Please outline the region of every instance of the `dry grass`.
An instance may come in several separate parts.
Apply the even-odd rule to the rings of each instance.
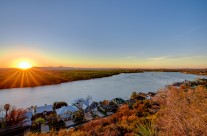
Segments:
[[[172,135],[181,136],[185,135],[190,136],[196,136],[207,135],[207,90],[205,87],[199,86],[194,89],[186,88],[181,89],[172,87],[167,90],[161,92],[155,99],[161,103],[162,103],[162,107],[160,111],[158,113],[158,118],[156,119],[156,123],[157,127],[159,130],[159,135],[161,136]]]

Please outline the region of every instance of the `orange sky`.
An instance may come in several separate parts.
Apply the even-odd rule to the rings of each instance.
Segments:
[[[43,67],[51,66],[55,66],[76,67],[99,68],[206,68],[207,64],[205,60],[207,60],[207,57],[203,56],[199,56],[183,57],[174,58],[169,56],[156,57],[152,58],[138,58],[134,56],[130,56],[121,58],[112,58],[108,57],[102,58],[97,57],[95,58],[77,56],[73,55],[69,55],[61,54],[53,52],[43,52],[38,50],[32,49],[20,49],[14,48],[16,49],[10,49],[4,50],[4,52],[1,51],[0,58],[1,67],[17,67],[20,62],[24,61],[28,62],[33,66],[40,66],[38,67],[45,66]]]

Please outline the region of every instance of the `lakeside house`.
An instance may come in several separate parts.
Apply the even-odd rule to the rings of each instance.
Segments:
[[[53,106],[51,105],[46,105],[45,103],[45,106],[36,107],[35,106],[33,115],[35,115],[37,117],[44,117],[49,115],[53,113]]]
[[[58,109],[56,109],[57,119],[60,120],[66,121],[70,120],[74,120],[76,117],[76,115],[79,110],[76,106],[68,105],[70,106],[64,106]]]
[[[85,109],[85,113],[92,112],[96,112],[97,110],[97,108],[99,104],[97,102],[93,102],[92,104]]]
[[[93,102],[92,101],[92,97],[88,96],[88,97],[84,99],[85,98],[80,98],[73,101],[72,104],[73,105],[77,107],[77,108],[81,110],[85,113],[89,111],[86,109],[90,109],[90,107]]]

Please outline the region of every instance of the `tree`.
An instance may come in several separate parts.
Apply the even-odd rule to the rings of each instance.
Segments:
[[[8,112],[7,119],[6,117],[7,123],[6,121],[7,126],[19,125],[20,124],[21,125],[25,122],[26,118],[27,118],[25,114],[26,112],[27,111],[23,109],[19,109],[13,108]]]
[[[46,123],[45,119],[44,119],[40,117],[38,118],[34,121],[33,128],[32,129],[39,131],[41,130],[41,124],[45,124]]]
[[[132,92],[131,97],[129,98],[134,99],[136,99],[137,95],[137,93],[136,92]]]
[[[6,104],[5,103],[4,108],[6,112],[6,116],[5,119],[6,117],[5,126],[7,126],[7,119],[8,111],[10,108],[10,104]]]
[[[68,106],[68,104],[67,103],[62,101],[63,102],[55,102],[53,103],[53,107],[56,109],[60,108],[64,106]]]
[[[41,118],[37,118],[35,121],[36,124],[45,124],[46,122],[43,118],[39,117]]]
[[[103,105],[109,105],[109,101],[107,100],[102,100],[104,101],[100,103]]]
[[[80,121],[82,121],[84,118],[84,112],[82,111],[79,111],[75,112],[75,118],[73,120],[77,122]]]

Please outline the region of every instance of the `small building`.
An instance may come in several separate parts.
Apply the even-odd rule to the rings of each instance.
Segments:
[[[92,112],[93,112],[97,111],[98,103],[97,102],[93,102],[92,104],[85,109],[85,113]]]
[[[146,97],[146,100],[150,100],[151,98],[150,94],[149,96],[148,94]]]
[[[46,106],[35,107],[34,110],[34,115],[36,115],[36,117],[44,117],[53,113],[53,106],[51,105],[44,105]]]
[[[76,113],[80,110],[75,106],[69,105],[71,106],[65,106],[58,109],[56,109],[57,118],[60,120],[66,121],[69,120],[74,120],[76,117]]]

